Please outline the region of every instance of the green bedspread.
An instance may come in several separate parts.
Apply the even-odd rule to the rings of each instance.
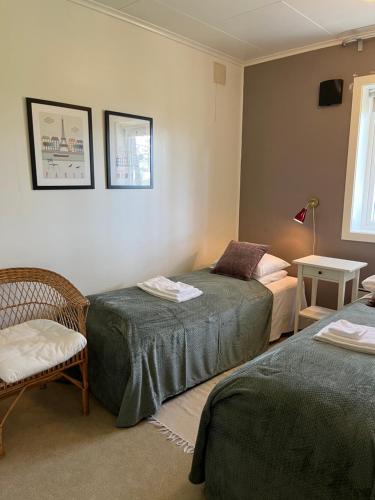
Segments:
[[[118,415],[117,426],[124,427],[135,425],[138,421],[155,413],[163,401],[217,374],[251,359],[265,350],[268,345],[272,311],[272,293],[255,280],[243,281],[210,273],[209,269],[205,269],[177,277],[181,281],[193,285],[203,291],[203,295],[195,299],[179,304],[154,297],[135,287],[89,296],[90,304],[87,322],[89,361],[89,378],[91,392],[113,413]]]
[[[348,306],[338,313],[315,324],[271,351],[248,363],[215,387],[210,395],[202,415],[190,479],[195,483],[206,481],[205,490],[208,500],[343,500],[375,498],[375,356],[351,351],[313,340],[312,336],[325,325],[339,318],[344,318],[355,323],[375,326],[375,310],[360,302]]]

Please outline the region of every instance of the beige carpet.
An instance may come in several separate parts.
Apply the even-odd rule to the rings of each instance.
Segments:
[[[81,416],[78,391],[73,386],[53,383],[45,390],[36,389],[27,393],[7,422],[5,429],[5,439],[6,455],[0,459],[0,500],[42,500],[46,499],[93,500],[109,499],[140,500],[203,500],[202,487],[190,484],[187,479],[192,457],[167,441],[164,436],[144,421],[132,429],[116,429],[114,417],[91,397],[91,414],[87,417]],[[0,404],[1,415],[8,403],[4,400]]]

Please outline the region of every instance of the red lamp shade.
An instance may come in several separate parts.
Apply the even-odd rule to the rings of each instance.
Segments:
[[[294,220],[294,221],[298,222],[302,224],[304,223],[307,211],[307,208],[305,207],[302,209],[295,215]]]

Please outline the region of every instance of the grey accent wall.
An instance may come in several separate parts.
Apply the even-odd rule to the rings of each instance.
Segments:
[[[310,52],[245,68],[244,93],[242,161],[239,234],[240,240],[270,244],[272,253],[290,261],[312,253],[312,214],[308,213],[304,226],[292,221],[293,217],[305,204],[309,197],[316,196],[321,200],[317,212],[317,254],[369,262],[369,267],[364,270],[362,277],[375,273],[375,244],[341,240],[341,230],[352,94],[348,87],[353,80],[353,72],[362,75],[375,71],[375,39],[364,42],[364,52],[358,53],[355,45],[347,48],[335,47]],[[318,108],[318,94],[320,81],[334,78],[344,78],[344,92],[342,105]],[[335,285],[324,284],[317,295],[320,305],[333,306],[336,295]]]

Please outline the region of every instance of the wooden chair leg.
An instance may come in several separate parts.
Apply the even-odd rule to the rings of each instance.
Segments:
[[[3,431],[5,422],[26,390],[25,386],[17,395],[0,421],[0,457],[1,457],[5,454],[3,442]]]
[[[82,409],[83,413],[85,416],[89,415],[89,392],[88,387],[82,389]]]
[[[88,371],[87,360],[81,365],[80,365],[82,377],[82,410],[84,415],[87,416],[89,413],[89,397],[88,376]]]
[[[4,457],[5,452],[3,442],[3,426],[0,426],[0,459],[3,455]]]

